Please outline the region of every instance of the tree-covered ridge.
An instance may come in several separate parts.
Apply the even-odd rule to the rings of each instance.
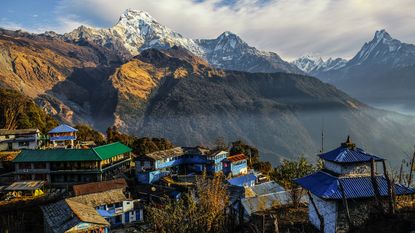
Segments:
[[[0,88],[0,128],[11,129],[38,128],[43,133],[47,132],[58,125],[58,122],[36,105],[34,101],[30,98],[16,91],[7,89]]]
[[[74,127],[78,130],[77,135],[77,139],[81,141],[92,141],[97,145],[101,145],[105,144],[106,140],[103,134],[95,130],[91,127],[88,125],[80,124],[82,125],[77,125]]]
[[[107,134],[107,142],[109,143],[119,141],[129,146],[133,149],[133,153],[134,153],[138,156],[140,156],[157,151],[170,149],[174,147],[173,143],[167,139],[161,138],[154,138],[144,137],[140,138],[126,134],[124,134],[118,131],[117,127],[113,126],[108,128],[106,132]]]

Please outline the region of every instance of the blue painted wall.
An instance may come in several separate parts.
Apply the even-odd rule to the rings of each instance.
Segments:
[[[242,174],[242,171],[246,171],[247,169],[247,161],[245,160],[241,161],[239,161],[232,163],[229,161],[225,161],[223,166],[224,166],[223,170],[225,175],[228,175],[230,172],[232,176],[236,176]]]
[[[215,173],[223,171],[223,166],[222,162],[227,156],[229,152],[221,152],[214,156],[209,157],[205,155],[195,154],[187,154],[180,156],[172,158],[162,159],[164,160],[158,160],[154,162],[154,166],[151,171],[141,171],[141,165],[136,166],[137,172],[137,180],[142,183],[151,183],[155,182],[159,180],[170,172],[161,172],[164,170],[169,168],[178,166],[183,165],[187,165],[189,171],[198,172],[202,172],[205,170],[210,173]]]
[[[161,178],[170,174],[170,172],[166,172],[166,171],[163,172],[159,170],[157,170],[153,171],[139,172],[137,175],[137,180],[141,183],[149,184],[152,183],[159,181]]]

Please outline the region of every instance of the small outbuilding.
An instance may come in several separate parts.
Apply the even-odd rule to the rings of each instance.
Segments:
[[[4,189],[4,191],[11,195],[15,197],[36,197],[43,196],[45,193],[45,186],[46,182],[44,181],[22,181],[20,182],[15,182],[9,186]]]

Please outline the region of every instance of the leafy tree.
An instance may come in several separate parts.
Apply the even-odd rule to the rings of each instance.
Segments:
[[[99,132],[87,125],[78,125],[74,127],[78,130],[77,135],[78,140],[83,141],[94,141],[96,145],[101,145],[105,143],[105,139],[103,135]]]
[[[227,144],[226,143],[224,138],[222,137],[220,137],[216,139],[215,142],[215,148],[213,149],[218,150],[227,150],[228,148]]]
[[[230,151],[230,155],[234,155],[242,153],[248,157],[248,165],[249,167],[253,167],[253,164],[259,162],[259,153],[258,149],[254,147],[247,144],[241,140],[239,140],[234,142],[233,141]]]
[[[268,176],[272,172],[273,168],[270,162],[266,161],[260,161],[253,164],[253,168],[257,171],[260,171],[263,175]]]
[[[13,90],[3,89],[0,88],[0,128],[11,129],[36,128],[40,129],[43,133],[47,133],[50,130],[58,125],[58,122],[36,105],[32,99],[18,92]]]
[[[140,155],[142,155],[156,151],[170,149],[174,147],[174,146],[169,140],[162,138],[152,138],[145,137],[141,138],[135,139],[132,146],[135,154]]]
[[[134,143],[135,137],[119,132],[116,126],[111,126],[113,127],[109,127],[106,132],[107,134],[107,142],[110,143],[119,141],[120,142],[128,146],[132,147],[133,143]]]
[[[283,160],[280,166],[276,167],[271,173],[271,178],[281,185],[287,190],[290,190],[291,198],[295,207],[297,207],[303,194],[303,190],[294,182],[295,179],[303,177],[312,173],[316,170],[314,166],[308,162],[305,158],[301,156],[297,161]]]
[[[107,134],[107,140],[109,143],[119,141],[131,147],[136,155],[142,155],[156,151],[169,149],[174,147],[173,143],[166,139],[162,138],[149,138],[147,137],[139,138],[119,132],[117,128],[115,126],[107,128]]]
[[[223,177],[217,176],[211,179],[207,179],[205,175],[197,179],[195,190],[188,193],[178,201],[172,200],[166,198],[162,204],[153,203],[146,207],[149,222],[156,232],[167,233],[173,233],[177,232],[186,233],[195,233],[193,232],[203,233],[230,232],[229,228],[225,223],[225,209],[228,205],[229,199],[226,188],[223,183]]]

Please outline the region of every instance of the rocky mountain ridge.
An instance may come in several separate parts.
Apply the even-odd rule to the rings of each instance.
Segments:
[[[326,72],[332,70],[337,70],[343,67],[344,67],[347,62],[347,60],[346,59],[338,58],[331,58],[331,57],[324,61],[321,57],[317,57],[313,55],[305,55],[291,62],[293,64],[306,73],[312,75],[317,74],[322,72]]]
[[[113,27],[106,29],[99,29],[82,26],[69,33],[64,34],[63,38],[69,41],[78,42],[85,40],[107,48],[117,53],[126,60],[130,59],[146,49],[154,48],[157,49],[168,49],[176,46],[184,48],[200,58],[206,59],[209,63],[217,68],[221,68],[252,72],[279,72],[302,73],[297,67],[281,59],[276,53],[268,52],[262,52],[255,48],[250,46],[238,36],[229,32],[225,32],[215,39],[203,39],[195,40],[187,38],[159,23],[152,17],[147,12],[127,9],[121,16],[119,20]]]

